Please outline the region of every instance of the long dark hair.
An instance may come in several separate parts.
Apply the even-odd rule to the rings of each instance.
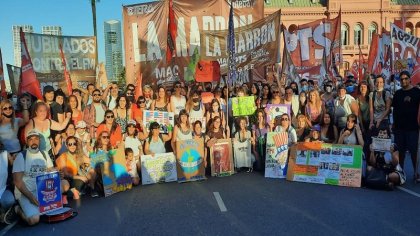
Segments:
[[[365,81],[363,80],[362,82],[361,80],[358,86],[358,90],[357,91],[360,96],[361,94],[360,90],[362,85],[368,86],[367,87],[367,92],[365,96],[364,97],[365,101],[369,102],[369,97],[370,91],[369,84]]]
[[[98,136],[93,149],[95,153],[101,148],[102,148],[102,136],[105,132],[106,133],[109,135],[111,134],[107,131],[102,131]],[[107,146],[107,151],[108,151],[112,149],[111,142],[109,142]]]
[[[124,93],[123,95],[119,95],[116,100],[116,108],[120,108],[120,107],[119,103],[121,98],[125,98],[126,102],[126,107],[125,105],[126,112],[131,106],[131,105],[130,101]]]
[[[322,128],[323,127],[326,125],[324,121],[324,119],[325,115],[329,115],[330,119],[330,124],[329,122],[328,127],[326,135],[329,140],[335,140],[334,125],[333,121],[334,121],[332,114],[328,112],[327,112],[323,114],[320,124]]]
[[[112,114],[113,117],[114,115],[114,119],[111,127],[110,134],[113,134],[115,131],[118,125],[115,120],[115,116],[113,112],[114,111],[108,110],[105,111],[104,119],[102,123],[103,124],[107,125],[106,124],[106,118],[107,114]]]
[[[186,115],[187,117],[187,119],[186,124],[188,128],[190,125],[189,119],[189,115],[187,111],[184,109],[182,109],[179,113],[177,125],[180,129],[181,127],[181,116]]]

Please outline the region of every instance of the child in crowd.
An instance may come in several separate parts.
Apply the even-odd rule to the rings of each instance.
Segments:
[[[125,154],[127,171],[131,177],[132,179],[133,185],[139,185],[140,181],[139,175],[137,169],[141,168],[140,167],[139,161],[136,161],[134,158],[134,153],[132,149],[130,148],[125,148]]]
[[[75,137],[79,139],[81,141],[83,152],[86,156],[89,156],[89,151],[91,151],[91,138],[89,132],[86,131],[86,126],[87,128],[85,121],[78,121],[76,125],[76,132]]]

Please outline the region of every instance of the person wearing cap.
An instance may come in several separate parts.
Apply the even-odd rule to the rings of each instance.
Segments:
[[[15,202],[15,198],[11,190],[12,184],[12,179],[9,173],[9,168],[12,167],[13,162],[14,158],[9,154],[7,150],[4,149],[3,143],[0,142],[0,223],[11,224],[15,217],[13,206]]]
[[[305,142],[324,142],[320,139],[320,135],[321,129],[320,125],[316,124],[317,125],[313,125],[310,132],[309,136],[305,139]]]
[[[334,102],[334,114],[335,122],[334,122],[337,126],[339,131],[346,127],[347,117],[347,116],[351,114],[355,114],[357,117],[359,109],[356,101],[352,96],[346,93],[346,87],[343,85],[339,85],[337,91],[337,97]]]
[[[41,134],[36,130],[30,130],[26,136],[27,150],[18,154],[13,164],[13,176],[15,187],[15,194],[20,206],[16,207],[16,212],[24,221],[30,225],[34,225],[38,223],[40,218],[39,205],[37,197],[37,191],[36,176],[41,175],[53,170],[53,163],[47,152],[41,151],[40,146]]]

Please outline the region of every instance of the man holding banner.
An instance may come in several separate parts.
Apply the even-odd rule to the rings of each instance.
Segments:
[[[49,171],[51,171],[53,167],[53,163],[48,154],[39,150],[40,140],[40,133],[35,130],[31,130],[27,135],[26,141],[28,149],[18,154],[13,164],[13,176],[15,187],[15,196],[21,206],[16,207],[16,212],[24,221],[30,225],[34,225],[39,222],[40,218],[39,202],[37,198],[37,191],[36,176],[44,174]]]

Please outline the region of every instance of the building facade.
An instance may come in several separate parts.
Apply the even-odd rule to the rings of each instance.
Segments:
[[[32,25],[13,25],[12,28],[13,43],[14,51],[14,65],[20,67],[21,65],[21,50],[20,33],[20,29],[21,27],[23,32],[27,32],[34,33]]]
[[[61,26],[42,26],[42,34],[52,35],[56,35],[61,36],[62,34],[62,30]]]
[[[341,8],[341,38],[342,44],[343,62],[340,68],[342,74],[349,70],[354,60],[358,60],[359,56],[359,44],[365,60],[367,59],[372,35],[374,32],[380,33],[383,28],[390,31],[390,24],[397,20],[404,20],[407,32],[420,38],[420,0],[265,0],[265,14],[268,15],[280,9],[282,13],[282,22],[287,28],[294,24],[297,25],[303,24],[326,17],[336,18]]]
[[[123,63],[122,56],[123,58],[122,46],[121,22],[116,20],[110,20],[104,22],[104,28],[105,50],[105,66],[108,79],[110,81],[116,82],[118,79],[123,69]]]

